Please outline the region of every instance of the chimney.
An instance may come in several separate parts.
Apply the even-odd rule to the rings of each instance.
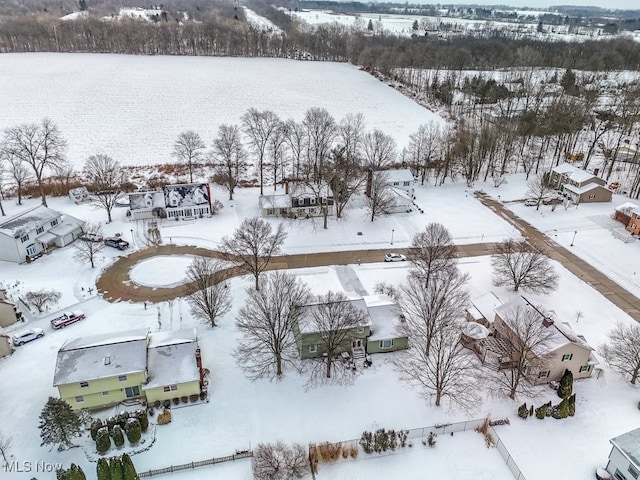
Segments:
[[[195,353],[196,363],[198,370],[200,378],[200,388],[202,389],[204,385],[204,372],[202,367],[202,363],[201,354],[200,348],[197,348]]]
[[[548,317],[544,317],[542,322],[543,324],[543,326],[548,327],[552,326],[554,324],[554,320],[552,318]]]
[[[284,183],[285,190],[285,194],[289,194],[289,183],[290,182],[286,181]]]

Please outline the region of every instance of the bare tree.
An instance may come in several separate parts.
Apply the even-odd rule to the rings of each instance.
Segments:
[[[362,146],[365,124],[364,117],[361,113],[355,114],[348,113],[341,121],[338,126],[338,140],[342,146],[341,150],[346,163],[360,166],[362,151]]]
[[[228,312],[231,307],[231,298],[229,290],[224,281],[224,277],[221,273],[225,267],[218,260],[208,257],[196,257],[187,269],[187,282],[184,289],[191,312],[195,317],[205,321],[213,327],[217,326],[216,320]]]
[[[54,290],[50,290],[42,289],[37,291],[30,291],[25,294],[25,301],[30,305],[34,307],[41,313],[46,309],[51,306],[56,305],[59,301],[61,297],[61,292]]]
[[[74,258],[77,262],[81,263],[90,262],[91,268],[95,268],[95,260],[98,253],[103,250],[104,246],[103,232],[101,226],[98,224],[86,223],[83,227],[83,233],[73,244],[75,251]]]
[[[6,160],[7,170],[16,188],[17,198],[17,204],[22,205],[22,190],[25,185],[33,179],[33,175],[32,171],[29,167],[19,156],[13,155],[3,150],[0,150],[0,158],[4,158]]]
[[[395,140],[389,135],[379,130],[375,130],[364,135],[362,141],[364,162],[366,167],[375,170],[379,170],[387,168],[395,162],[397,157],[397,146]]]
[[[8,457],[10,449],[12,445],[12,439],[7,435],[0,431],[0,452],[6,465],[8,461]]]
[[[299,370],[299,359],[294,328],[300,317],[302,305],[308,303],[310,296],[308,287],[294,276],[277,270],[259,278],[260,289],[247,289],[248,299],[240,311],[236,320],[236,325],[242,336],[235,353],[238,363],[252,380],[265,377],[270,378],[283,378],[285,364]]]
[[[347,147],[339,147],[332,150],[326,176],[332,189],[334,198],[334,204],[337,218],[341,218],[344,211],[352,196],[359,191],[365,182],[366,178],[361,169],[357,157],[347,153]]]
[[[436,161],[436,156],[441,146],[442,136],[439,124],[432,121],[428,123],[421,125],[416,132],[410,135],[407,150],[409,164],[412,165],[413,169],[419,176],[423,185],[427,177],[432,164]]]
[[[66,143],[55,124],[50,119],[44,118],[40,124],[25,124],[6,129],[0,149],[10,156],[19,158],[33,169],[39,188],[43,206],[47,206],[44,184],[44,171],[55,169],[65,162]]]
[[[448,398],[451,404],[470,410],[477,408],[479,397],[478,393],[479,389],[477,376],[478,364],[477,358],[459,343],[461,325],[458,321],[448,324],[439,329],[431,341],[431,348],[428,356],[422,346],[425,340],[420,338],[420,333],[414,332],[409,338],[409,348],[398,356],[394,362],[402,379],[410,384],[418,387],[425,398],[434,401],[436,406],[440,406],[443,399]]]
[[[293,444],[289,447],[280,441],[275,444],[259,444],[256,448],[252,460],[252,464],[253,478],[257,480],[291,480],[303,478],[308,474],[309,466],[308,451],[302,444]]]
[[[259,290],[259,276],[268,266],[272,257],[278,253],[287,235],[282,224],[279,224],[275,232],[272,232],[272,227],[270,223],[257,217],[244,219],[240,226],[236,229],[231,237],[223,237],[221,244],[221,251],[226,255],[228,260],[238,263],[241,269],[253,275],[255,279],[255,288]]]
[[[4,198],[3,187],[5,179],[4,160],[0,151],[0,213],[2,216],[6,216],[6,215],[2,201]]]
[[[533,387],[534,382],[528,382],[528,377],[545,367],[548,360],[547,347],[551,344],[554,332],[544,321],[546,314],[538,308],[518,306],[504,313],[502,320],[507,328],[501,330],[500,336],[502,344],[507,351],[505,356],[509,357],[509,363],[506,368],[502,368],[497,372],[490,372],[485,383],[489,391],[494,395],[506,395],[513,400],[519,395],[530,397],[537,393]]]
[[[269,110],[261,112],[251,107],[242,117],[242,124],[245,133],[249,138],[258,160],[258,164],[260,179],[260,195],[263,195],[264,177],[264,163],[269,140],[280,121],[278,117],[274,112]]]
[[[640,375],[640,325],[636,323],[628,324],[618,322],[614,328],[608,334],[608,341],[604,344],[600,346],[599,351],[611,368],[630,379],[631,384],[635,385]]]
[[[314,107],[307,110],[302,123],[305,127],[308,138],[308,151],[313,172],[313,181],[317,182],[325,179],[324,174],[324,163],[328,156],[334,141],[337,130],[336,122],[326,109]]]
[[[232,126],[223,124],[219,127],[218,134],[213,143],[213,153],[218,163],[216,167],[217,180],[226,188],[229,193],[229,200],[233,200],[233,193],[242,175],[246,170],[246,156],[238,126]]]
[[[89,189],[92,194],[91,201],[106,211],[108,224],[112,222],[112,211],[122,193],[122,186],[125,181],[125,176],[121,164],[109,156],[104,154],[96,154],[89,157],[86,161],[83,170],[88,182]]]
[[[388,181],[388,175],[384,172],[370,172],[370,186],[366,202],[372,223],[377,217],[391,213],[396,204],[396,200],[395,195]]]
[[[546,182],[543,176],[535,176],[527,181],[527,185],[528,189],[526,194],[528,198],[534,199],[536,202],[536,210],[538,210],[544,197],[548,195],[553,190]]]
[[[307,144],[308,139],[305,127],[300,123],[298,123],[291,119],[288,119],[285,124],[284,129],[287,145],[291,154],[292,167],[291,178],[297,180],[301,178],[301,162],[303,158],[304,151]],[[306,172],[305,179],[309,179],[308,171]]]
[[[457,259],[457,248],[454,244],[449,230],[442,224],[435,222],[431,222],[426,226],[424,231],[416,233],[413,237],[412,241],[408,254],[408,258],[412,263],[414,268],[412,274],[417,277],[422,281],[424,287],[427,288],[432,277],[445,273],[456,267]]]
[[[497,253],[491,256],[491,261],[493,272],[493,284],[497,286],[511,286],[515,292],[521,289],[537,293],[547,293],[556,289],[558,284],[558,275],[553,268],[549,259],[543,252],[531,246],[526,242],[509,239],[497,245]]]
[[[318,297],[316,303],[308,305],[303,313],[308,316],[309,329],[317,334],[319,342],[317,349],[323,354],[319,359],[319,363],[322,367],[322,377],[324,382],[329,380],[336,369],[342,366],[342,362],[334,362],[336,356],[343,352],[351,349],[351,341],[358,327],[365,325],[365,316],[362,310],[357,307],[341,292],[336,293],[330,291],[326,294]],[[315,375],[319,370],[313,368],[311,382],[315,383],[318,379]],[[345,379],[335,376],[338,382]]]
[[[173,146],[172,156],[182,163],[186,165],[189,172],[190,183],[193,183],[193,171],[195,166],[199,164],[204,155],[204,150],[206,146],[200,135],[194,131],[189,130],[180,133]]]
[[[434,276],[426,286],[420,277],[409,275],[407,283],[402,286],[399,301],[401,309],[406,318],[403,328],[409,336],[414,338],[413,342],[418,342],[417,347],[423,349],[427,357],[431,351],[432,339],[438,334],[439,330],[453,323],[464,315],[464,311],[469,299],[465,286],[469,276],[461,273],[457,268],[451,268]]]
[[[286,129],[284,123],[280,121],[278,121],[268,142],[268,150],[272,160],[273,176],[273,187],[275,193],[278,182],[278,177],[279,175],[282,182],[285,178],[285,170],[286,158],[285,154],[286,146]]]

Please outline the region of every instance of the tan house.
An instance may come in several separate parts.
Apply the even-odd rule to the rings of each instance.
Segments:
[[[6,290],[0,288],[0,327],[6,327],[14,323],[22,317],[22,314],[17,309],[14,303],[9,300],[6,294]]]
[[[598,184],[593,183],[578,187],[568,184],[564,184],[564,191],[573,204],[600,202],[611,202],[612,198],[613,192],[607,188]]]
[[[567,163],[563,163],[552,169],[547,182],[551,187],[562,190],[574,204],[596,202],[610,202],[612,199],[612,191],[606,188],[606,181],[591,173]]]
[[[629,224],[634,211],[640,212],[640,208],[635,204],[630,202],[626,202],[614,208],[614,213],[613,218],[617,221],[624,224],[626,228]]]
[[[640,207],[635,207],[631,212],[630,218],[626,228],[627,232],[628,231],[633,235],[640,235]]]
[[[10,355],[13,351],[11,346],[10,337],[2,327],[0,327],[0,358]]]
[[[466,318],[468,322],[475,322],[487,327],[491,332],[493,329],[493,321],[495,317],[495,309],[504,303],[491,291],[490,291],[472,300],[471,305],[466,311]]]
[[[60,395],[73,409],[101,407],[133,399],[159,400],[199,394],[201,385],[200,364],[196,357],[197,343],[195,330],[149,333],[148,328],[123,332],[104,334],[69,340],[58,351],[53,384],[58,389]]]
[[[543,312],[524,297],[518,297],[513,300],[500,306],[495,309],[494,334],[496,338],[511,341],[519,336],[515,332],[524,331],[512,322],[522,321],[523,316],[517,317],[512,313],[519,309],[525,310],[537,317],[542,326],[545,333],[545,341],[534,347],[527,374],[527,379],[534,384],[546,383],[559,380],[567,368],[571,371],[575,379],[591,377],[595,366],[599,363],[593,354],[593,348],[589,346],[584,338],[576,334],[567,323],[560,323],[552,312]]]

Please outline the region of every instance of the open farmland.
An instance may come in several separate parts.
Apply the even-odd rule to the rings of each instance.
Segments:
[[[282,119],[301,121],[306,110],[312,107],[326,108],[338,121],[348,113],[363,113],[369,130],[380,129],[395,138],[400,147],[406,145],[408,138],[421,124],[442,119],[366,73],[351,65],[325,62],[304,62],[279,59],[143,56],[35,53],[31,54],[8,54],[0,56],[0,89],[3,94],[3,107],[0,116],[0,129],[49,117],[57,124],[68,143],[68,160],[78,168],[90,154],[106,153],[125,165],[144,165],[172,162],[171,151],[174,140],[183,130],[195,130],[209,145],[221,124],[236,124],[248,109],[272,110]]]

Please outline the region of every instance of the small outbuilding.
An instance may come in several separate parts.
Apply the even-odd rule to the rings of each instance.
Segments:
[[[0,326],[0,358],[10,355],[13,351],[10,340],[9,334]]]

